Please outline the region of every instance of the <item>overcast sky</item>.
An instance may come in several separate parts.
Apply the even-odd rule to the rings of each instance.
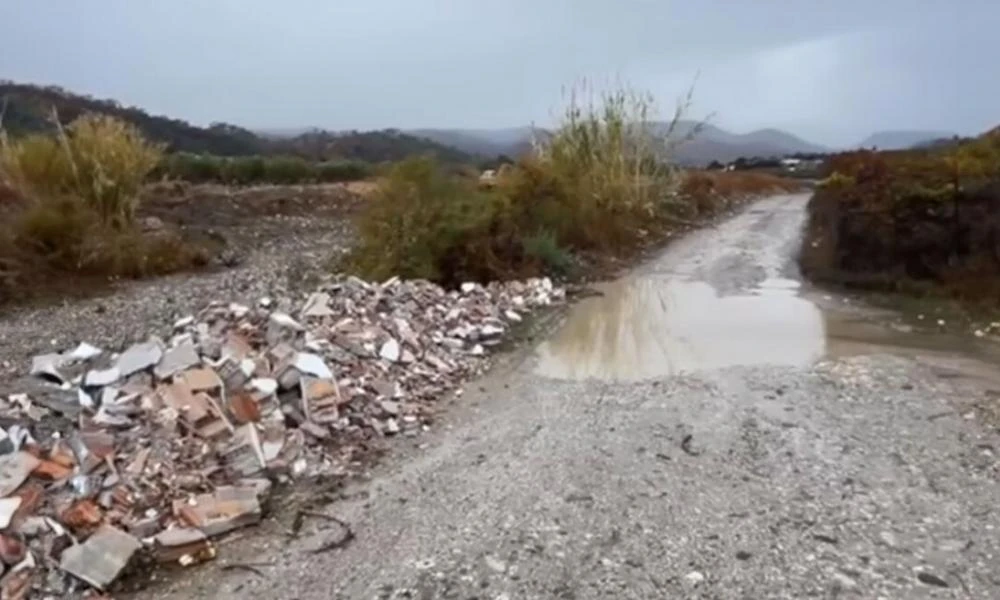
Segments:
[[[1000,123],[1000,65],[997,61],[998,0],[837,0],[503,0],[169,0],[1,0],[0,5],[0,78],[57,85],[203,124],[221,120],[255,128],[499,127],[550,122],[566,85],[585,77],[599,82],[620,78],[656,95],[665,114],[696,76],[694,117],[714,113],[714,124],[739,132],[778,126],[818,143],[849,144],[878,129],[930,129],[973,133]]]

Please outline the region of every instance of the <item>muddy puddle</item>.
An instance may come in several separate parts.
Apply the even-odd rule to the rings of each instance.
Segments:
[[[902,354],[955,363],[1000,360],[1000,353],[995,346],[969,336],[917,330],[882,312],[840,308],[834,300],[803,290],[799,281],[788,279],[768,279],[740,295],[721,295],[706,282],[645,276],[624,279],[596,286],[600,295],[587,298],[573,306],[559,330],[538,348],[538,371],[544,376],[567,379],[637,380],[744,365],[807,366],[823,358],[880,353]]]

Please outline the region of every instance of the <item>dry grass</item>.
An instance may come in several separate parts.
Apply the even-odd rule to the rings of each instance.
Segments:
[[[75,277],[96,280],[140,277],[169,272],[204,263],[207,258],[200,250],[186,247],[178,236],[167,231],[145,236],[134,222],[145,180],[162,156],[160,147],[147,142],[134,127],[104,116],[84,116],[51,136],[38,134],[13,141],[0,132],[0,200],[4,204],[5,218],[0,225],[0,302],[29,296],[32,290],[51,287],[53,279],[66,283]]]
[[[428,159],[411,160],[390,171],[359,220],[359,244],[340,266],[375,280],[396,275],[431,279],[449,285],[468,280],[500,279],[545,273],[563,275],[573,272],[583,256],[593,264],[607,258],[628,258],[696,218],[716,214],[736,198],[799,187],[776,176],[746,173],[684,173],[670,164],[672,126],[657,127],[651,98],[624,89],[600,95],[594,100],[578,90],[571,95],[562,121],[550,139],[482,185],[477,174],[452,175]],[[677,111],[674,123],[683,115]]]

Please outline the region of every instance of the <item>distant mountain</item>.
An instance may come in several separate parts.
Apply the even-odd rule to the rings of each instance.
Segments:
[[[458,148],[464,152],[491,158],[501,155],[515,157],[531,149],[532,135],[543,133],[531,127],[513,127],[496,129],[423,129],[407,130],[408,134],[429,139],[438,143]]]
[[[675,160],[682,164],[700,167],[714,161],[729,162],[741,157],[773,157],[799,153],[818,153],[829,152],[828,148],[807,142],[789,133],[775,129],[764,129],[744,134],[735,134],[709,124],[700,127],[695,121],[678,121],[673,129],[672,137],[680,142],[675,150]],[[529,127],[517,127],[500,129],[426,129],[410,130],[406,133],[428,138],[441,144],[450,145],[468,153],[491,157],[503,154],[514,157],[530,149],[532,136],[543,137],[549,132]],[[657,133],[666,135],[669,123],[656,123]]]
[[[736,134],[710,124],[700,124],[692,121],[681,121],[674,127],[674,138],[680,141],[675,151],[677,163],[693,166],[702,166],[713,161],[725,163],[741,158],[763,158],[778,157],[795,154],[829,153],[829,148],[810,143],[782,130],[772,129],[763,129],[744,134]]]
[[[952,132],[909,130],[881,131],[871,135],[863,141],[854,147],[867,149],[876,148],[880,150],[901,150],[930,145],[942,140],[949,140],[957,135]]]
[[[233,156],[288,154],[315,160],[361,160],[371,162],[396,161],[412,155],[435,154],[444,162],[475,163],[475,157],[453,146],[440,144],[429,139],[390,129],[364,132],[332,132],[310,129],[257,132],[226,123],[215,123],[208,127],[200,127],[178,119],[152,115],[137,107],[127,107],[114,100],[100,99],[74,93],[56,86],[40,86],[0,80],[0,109],[3,129],[13,136],[54,130],[53,114],[64,125],[87,113],[105,114],[124,120],[139,128],[147,138],[165,144],[168,151]]]

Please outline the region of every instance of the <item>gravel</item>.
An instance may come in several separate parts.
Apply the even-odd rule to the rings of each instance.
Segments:
[[[253,304],[263,297],[281,297],[313,286],[324,273],[332,257],[349,246],[350,232],[346,223],[341,221],[326,221],[320,226],[307,217],[285,217],[268,219],[268,226],[279,224],[289,232],[284,236],[261,239],[255,250],[246,250],[235,268],[199,274],[180,274],[152,280],[120,283],[101,296],[0,312],[0,393],[27,367],[33,355],[69,347],[82,340],[103,347],[121,347],[145,339],[150,333],[163,330],[179,318],[195,312],[211,301],[223,298],[245,304]]]

